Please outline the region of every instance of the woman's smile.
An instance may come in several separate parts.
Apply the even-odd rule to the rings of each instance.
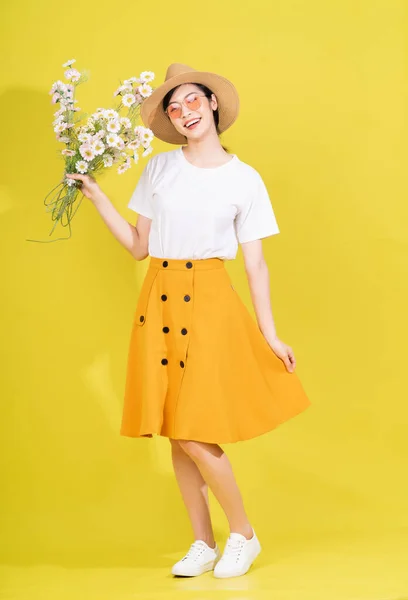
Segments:
[[[197,117],[190,119],[185,123],[184,127],[185,127],[190,130],[196,128],[201,120],[201,118],[200,117]]]

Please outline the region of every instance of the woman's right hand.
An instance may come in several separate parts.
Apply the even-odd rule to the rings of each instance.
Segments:
[[[102,191],[98,184],[92,176],[84,174],[66,174],[66,178],[78,180],[82,182],[80,189],[81,193],[93,202],[102,194]]]

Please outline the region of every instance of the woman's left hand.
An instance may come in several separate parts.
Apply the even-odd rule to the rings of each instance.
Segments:
[[[296,362],[292,348],[277,338],[276,338],[271,341],[268,341],[268,343],[274,352],[284,363],[286,368],[288,372],[293,372],[296,366]]]

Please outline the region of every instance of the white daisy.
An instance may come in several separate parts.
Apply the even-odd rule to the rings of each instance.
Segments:
[[[91,145],[86,143],[87,144],[83,144],[79,147],[79,151],[83,158],[89,161],[93,159],[95,157],[95,153]]]
[[[73,156],[75,155],[75,151],[73,150],[67,149],[63,149],[61,153],[66,156]]]
[[[81,142],[85,143],[90,142],[92,138],[91,134],[81,132],[78,136],[78,140]]]
[[[123,174],[124,172],[130,168],[130,165],[129,165],[125,163],[125,164],[120,165],[117,170],[117,171],[119,174]]]
[[[111,155],[105,154],[103,157],[103,162],[105,167],[111,167],[113,163],[113,159]]]
[[[124,84],[127,85],[137,82],[138,83],[141,81],[136,77],[132,77],[124,81]]]
[[[96,121],[100,120],[104,118],[103,111],[104,113],[104,109],[102,109],[98,108],[90,117]]]
[[[127,144],[127,148],[130,150],[135,150],[140,147],[141,143],[139,139],[134,139],[136,140],[133,140]]]
[[[66,177],[65,182],[69,187],[70,187],[74,185],[76,180],[67,178]]]
[[[102,129],[100,130],[94,134],[94,138],[99,139],[101,139],[105,136],[106,132],[104,129]]]
[[[59,92],[55,92],[53,95],[52,99],[52,103],[54,104],[60,101],[62,97]]]
[[[61,136],[58,134],[57,133],[56,139],[61,142],[66,143],[70,142],[70,138],[66,136]]]
[[[148,146],[150,147],[146,148],[142,154],[143,157],[145,157],[149,155],[153,150],[153,147],[152,146]]]
[[[110,119],[106,125],[106,130],[110,133],[115,133],[119,132],[120,128],[120,123],[115,119]]]
[[[67,77],[65,78],[74,82],[78,81],[80,77],[80,72],[78,71],[74,68],[73,68],[65,71],[64,76]]]
[[[153,90],[151,86],[146,83],[138,87],[137,90],[143,98],[145,98],[149,97],[152,93]]]
[[[104,108],[103,113],[104,118],[109,119],[117,119],[119,118],[119,114],[113,109],[105,109]]]
[[[115,91],[113,95],[115,96],[122,95],[132,92],[132,86],[130,85],[121,85]]]
[[[68,128],[67,127],[68,124],[64,122],[59,122],[54,128],[54,132],[59,133],[61,133]]]
[[[88,163],[84,160],[80,160],[82,161],[77,161],[75,165],[76,169],[79,173],[86,173],[88,169]]]
[[[136,151],[133,156],[134,162],[137,163],[138,163],[139,159],[139,155]]]
[[[120,124],[124,126],[126,129],[130,129],[132,126],[130,119],[126,117],[122,117],[121,119],[120,117]]]
[[[128,93],[123,96],[122,101],[123,105],[128,107],[135,103],[135,98],[134,94],[133,94]]]
[[[106,137],[106,142],[109,147],[118,147],[119,140],[120,140],[119,136],[115,133],[108,133]]]
[[[92,144],[92,148],[95,154],[96,155],[100,155],[104,153],[105,147],[104,143],[100,140],[97,140]]]
[[[53,125],[54,127],[59,124],[63,122],[64,122],[65,115],[60,115],[53,121]]]
[[[117,145],[119,149],[123,149],[125,147],[125,143],[123,139],[119,136],[118,137],[118,141]]]
[[[154,136],[153,132],[148,128],[144,128],[139,129],[137,133],[138,136],[141,141],[141,142],[145,148],[150,145],[154,137]]]
[[[64,67],[69,67],[74,63],[76,62],[76,59],[72,59],[68,61],[65,63],[61,65]]]
[[[140,81],[142,84],[150,82],[154,80],[155,76],[156,75],[152,72],[148,71],[145,71],[140,74]]]
[[[66,86],[67,84],[60,80],[58,80],[52,84],[52,90],[56,91],[57,90],[62,90],[62,91],[66,89]]]

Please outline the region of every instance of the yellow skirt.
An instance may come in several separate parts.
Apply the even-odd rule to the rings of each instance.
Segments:
[[[240,297],[233,287],[223,260],[218,258],[195,260],[151,258],[138,298],[129,347],[121,435],[132,437],[151,437],[155,434],[172,438],[215,443],[236,442],[256,437],[269,431],[303,411],[311,404],[296,374],[288,372],[282,360],[275,355]]]

